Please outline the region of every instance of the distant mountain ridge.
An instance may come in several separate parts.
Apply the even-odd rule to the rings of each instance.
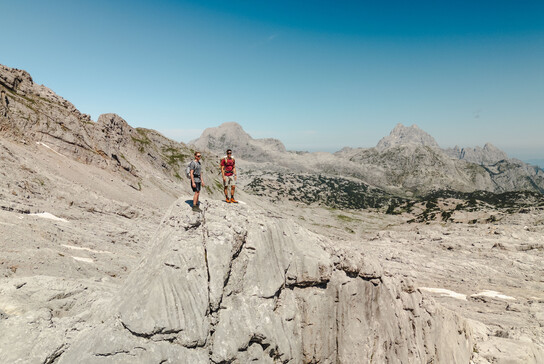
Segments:
[[[446,152],[450,156],[470,162],[482,165],[487,164],[493,164],[503,160],[507,160],[508,158],[507,154],[496,147],[490,143],[486,143],[483,148],[478,146],[474,148],[461,148],[456,146],[452,149],[447,149]]]
[[[374,148],[345,148],[333,154],[327,153],[300,153],[287,151],[281,142],[273,139],[272,143],[267,139],[253,139],[237,124],[232,122],[223,124],[219,128],[207,128],[202,136],[190,143],[196,147],[220,153],[229,148],[240,158],[255,164],[263,163],[262,168],[274,171],[281,167],[296,173],[304,172],[317,174],[324,173],[341,177],[352,177],[389,192],[403,195],[415,193],[419,195],[439,190],[452,190],[466,192],[481,190],[499,193],[509,191],[532,191],[544,193],[544,171],[515,159],[509,159],[505,153],[488,142],[485,147],[442,149],[433,137],[415,125],[407,127],[398,123],[388,136],[382,138]]]
[[[341,179],[354,179],[358,189],[401,196],[424,195],[432,191],[445,190],[468,192],[480,190],[498,193],[510,191],[535,191],[544,194],[544,170],[513,159],[507,158],[506,154],[490,144],[472,149],[468,148],[441,149],[433,137],[415,125],[409,127],[399,124],[373,148],[347,148],[335,153],[303,153],[287,151],[282,142],[274,138],[254,139],[237,123],[231,122],[204,131],[201,137],[187,145],[170,140],[154,130],[132,127],[118,115],[112,114],[101,115],[96,123],[88,115],[82,114],[72,104],[42,85],[36,85],[27,72],[0,66],[0,135],[18,142],[43,143],[60,153],[79,161],[125,172],[130,185],[137,189],[142,178],[156,170],[174,181],[182,179],[182,170],[196,148],[217,156],[224,155],[227,148],[233,149],[240,166],[251,165],[254,175],[246,174],[248,181],[264,172],[306,174],[305,181],[315,180],[308,185],[316,186],[320,174]],[[204,158],[205,168],[217,176],[217,160]],[[339,186],[352,185],[338,181]],[[298,186],[294,191],[303,194]]]

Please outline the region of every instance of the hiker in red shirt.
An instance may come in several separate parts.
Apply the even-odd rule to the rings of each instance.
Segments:
[[[221,171],[223,180],[225,197],[227,203],[235,203],[239,202],[234,199],[235,187],[237,176],[235,165],[235,161],[232,157],[232,150],[228,149],[226,152],[227,156],[221,160]],[[228,188],[229,184],[231,187],[231,196],[229,199],[228,192]]]

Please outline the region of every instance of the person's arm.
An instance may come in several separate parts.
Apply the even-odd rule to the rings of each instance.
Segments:
[[[234,165],[233,170],[234,179],[237,180],[237,175],[236,168]]]

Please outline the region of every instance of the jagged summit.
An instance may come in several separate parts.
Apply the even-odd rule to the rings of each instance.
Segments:
[[[414,124],[408,128],[399,122],[387,137],[381,138],[376,147],[377,150],[382,151],[393,147],[412,144],[440,148],[434,138]]]
[[[254,139],[247,133],[243,130],[242,126],[235,122],[226,122],[217,127],[209,128],[205,129],[201,136],[197,139],[189,142],[198,149],[209,150],[219,154],[224,153],[226,149],[232,149],[237,156],[240,157],[257,161],[264,161],[269,159],[272,154],[286,151],[285,147],[281,141],[272,138],[258,139]]]

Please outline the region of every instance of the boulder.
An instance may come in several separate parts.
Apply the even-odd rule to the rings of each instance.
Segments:
[[[111,308],[110,318],[100,325],[86,332],[59,357],[59,363],[86,362],[145,363],[151,361],[201,362],[226,363],[238,362],[327,363],[381,362],[402,363],[415,362],[466,363],[470,360],[473,346],[471,333],[464,320],[421,295],[407,279],[384,276],[379,264],[366,261],[363,252],[347,252],[336,249],[333,243],[289,221],[248,205],[228,205],[213,201],[205,204],[202,213],[194,212],[181,198],[169,209],[151,243],[151,250],[129,277]]]

